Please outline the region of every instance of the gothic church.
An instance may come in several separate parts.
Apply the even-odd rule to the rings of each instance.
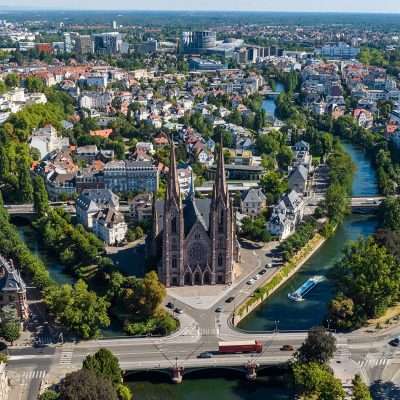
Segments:
[[[237,241],[233,209],[230,199],[226,181],[222,142],[218,157],[217,171],[211,199],[207,198],[196,199],[192,190],[186,198],[182,199],[179,186],[174,144],[171,144],[170,166],[165,201],[155,201],[153,207],[153,225],[151,243],[152,256],[160,260],[158,266],[159,279],[168,287],[173,286],[198,285],[231,284],[234,278],[234,263],[239,261],[239,245]]]

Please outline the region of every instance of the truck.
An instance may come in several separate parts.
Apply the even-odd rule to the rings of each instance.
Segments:
[[[242,353],[261,353],[263,349],[263,346],[261,342],[256,340],[247,340],[245,341],[233,341],[219,342],[219,353],[223,354]]]

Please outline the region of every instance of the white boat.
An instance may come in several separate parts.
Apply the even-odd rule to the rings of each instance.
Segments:
[[[319,283],[326,279],[322,276],[314,276],[303,283],[303,285],[293,292],[288,294],[288,298],[293,301],[299,302],[303,301],[305,296],[309,293],[310,293],[313,288]]]

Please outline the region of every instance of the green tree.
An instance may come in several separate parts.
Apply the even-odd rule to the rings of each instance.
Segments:
[[[66,376],[60,385],[60,398],[64,400],[116,400],[118,399],[116,391],[112,384],[111,380],[96,374],[94,371],[86,369],[82,369],[68,374]]]
[[[328,332],[322,327],[313,327],[308,333],[307,339],[305,341],[296,353],[295,357],[299,362],[304,363],[316,362],[317,363],[324,364],[328,363],[333,356],[336,349],[336,341],[333,335]]]
[[[348,213],[349,209],[349,202],[346,191],[343,185],[339,184],[331,184],[326,193],[324,204],[326,211],[328,217],[334,221],[339,223],[343,221],[344,216]]]
[[[267,198],[267,202],[271,204],[275,203],[281,196],[282,194],[286,192],[288,188],[287,184],[287,180],[282,177],[278,172],[274,171],[270,171],[261,177],[260,181],[260,185]]]
[[[89,291],[86,283],[79,279],[73,287],[71,285],[51,286],[45,290],[45,302],[51,312],[59,322],[69,329],[83,338],[86,339],[98,336],[99,328],[109,326],[110,320],[107,313],[109,304],[104,298],[97,296],[95,292]]]
[[[352,322],[354,314],[354,303],[352,299],[344,297],[342,294],[338,294],[329,304],[328,311],[329,318],[333,326],[340,329],[348,329],[352,327]]]
[[[315,362],[304,363],[299,362],[292,364],[292,368],[295,384],[299,392],[307,399],[313,398],[323,400],[343,400],[345,397],[345,393],[342,387],[340,380],[336,379],[328,366]]]
[[[129,387],[125,385],[121,384],[117,386],[117,390],[118,398],[121,400],[132,400],[133,396],[131,391]]]
[[[21,325],[19,321],[15,320],[11,320],[9,321],[5,321],[5,322],[1,324],[1,330],[0,332],[2,337],[7,341],[11,343],[11,345],[20,337],[21,333]]]
[[[119,361],[109,350],[102,348],[93,355],[88,355],[83,362],[83,368],[94,371],[98,375],[102,376],[111,380],[114,385],[119,385],[122,381],[122,372],[119,366]]]
[[[35,176],[33,180],[33,186],[34,190],[33,194],[34,202],[34,209],[36,213],[37,213],[39,217],[46,215],[49,209],[48,196],[45,186],[43,178],[40,176]]]
[[[361,238],[357,241],[349,245],[345,248],[343,258],[334,266],[333,275],[339,291],[354,302],[356,314],[356,319],[361,320],[368,318],[374,318],[380,315],[392,304],[399,299],[400,281],[400,271],[399,266],[395,258],[383,247],[377,244],[372,237],[368,238]]]
[[[60,394],[53,390],[49,390],[51,389],[47,390],[39,396],[39,400],[57,400],[60,398]]]
[[[20,80],[18,75],[14,73],[9,73],[5,78],[5,80],[4,81],[7,86],[7,87],[12,88],[18,87],[19,85]]]
[[[364,383],[359,375],[355,375],[354,379],[352,381],[353,386],[352,391],[352,400],[372,400],[372,397],[370,392],[368,386]]]
[[[388,229],[393,231],[400,230],[400,198],[390,197],[385,199],[380,207],[379,212],[379,216],[380,226],[383,228]]]
[[[37,77],[33,76],[28,76],[25,80],[25,86],[29,93],[30,92],[43,92],[45,88],[45,84],[43,80]]]

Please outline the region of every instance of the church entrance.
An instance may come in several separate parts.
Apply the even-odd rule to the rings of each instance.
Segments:
[[[187,285],[192,285],[192,278],[190,273],[188,272],[187,272],[184,277],[184,284]]]
[[[194,284],[196,285],[200,285],[202,284],[201,279],[200,273],[198,272],[196,272],[194,278]]]
[[[204,274],[203,280],[203,284],[207,285],[211,284],[211,279],[210,274],[207,270]]]

